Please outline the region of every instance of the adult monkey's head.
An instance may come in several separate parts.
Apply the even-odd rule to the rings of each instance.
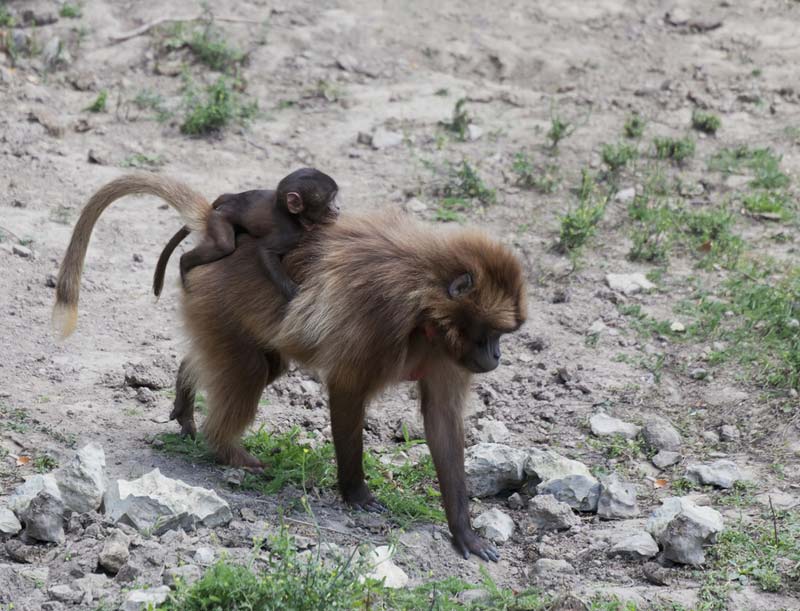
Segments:
[[[440,262],[439,269],[438,290],[428,291],[426,307],[432,325],[425,329],[431,340],[440,335],[448,351],[466,369],[473,373],[489,372],[499,365],[501,354],[500,340],[503,335],[517,330],[526,320],[526,301],[523,274],[519,262],[509,250],[477,233],[463,231],[450,238],[449,258]]]

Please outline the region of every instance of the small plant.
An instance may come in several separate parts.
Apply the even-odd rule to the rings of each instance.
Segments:
[[[746,146],[740,146],[732,149],[723,149],[717,152],[711,159],[709,163],[710,170],[729,174],[747,169],[754,173],[754,178],[749,184],[755,188],[772,189],[779,189],[787,187],[790,183],[790,178],[780,170],[781,157],[774,154],[769,148],[753,149]]]
[[[542,193],[551,193],[555,191],[559,183],[558,173],[558,169],[555,165],[550,165],[540,171],[535,168],[526,154],[522,152],[516,154],[512,168],[512,170],[517,176],[516,184],[521,187],[529,189],[534,189]]]
[[[59,224],[66,225],[70,224],[74,210],[70,207],[63,204],[60,204],[53,209],[52,209],[49,215],[50,220]]]
[[[95,113],[105,112],[107,102],[108,94],[107,90],[102,89],[92,104],[84,110]]]
[[[137,153],[128,157],[122,161],[121,166],[123,167],[142,168],[146,168],[150,169],[162,166],[165,162],[163,156],[159,155],[150,155],[142,153]]]
[[[658,137],[654,139],[655,154],[658,159],[670,159],[680,164],[694,155],[695,149],[695,143],[691,138],[687,137],[677,139],[669,137]]]
[[[713,135],[721,128],[721,119],[717,115],[696,109],[692,114],[692,127],[697,130],[704,133]]]
[[[199,98],[190,86],[186,95],[186,111],[184,119],[180,127],[182,133],[189,135],[202,135],[221,130],[229,124],[235,122],[246,122],[255,115],[257,108],[256,103],[243,104],[238,95],[228,83],[224,77],[220,77],[216,82],[208,87],[204,99]]]
[[[66,18],[70,18],[74,19],[82,17],[82,12],[80,6],[66,2],[61,6],[59,13],[61,17]]]
[[[768,216],[782,220],[786,220],[791,216],[788,208],[789,202],[787,196],[783,193],[775,191],[759,191],[745,196],[742,201],[743,206],[746,211],[754,215]]]
[[[51,455],[43,454],[36,457],[33,462],[34,470],[38,473],[45,473],[53,470],[58,467],[58,462]]]
[[[225,39],[225,34],[210,22],[202,27],[192,29],[187,32],[187,24],[180,22],[175,24],[167,33],[164,46],[168,51],[187,47],[198,60],[213,70],[233,75],[246,58],[246,54],[240,50],[229,45]]]
[[[188,41],[188,47],[199,60],[214,70],[222,72],[231,72],[237,66],[244,62],[245,55],[242,51],[228,45],[222,32],[211,26],[199,30],[195,30]]]
[[[461,98],[456,103],[453,111],[452,120],[449,122],[442,122],[443,126],[448,130],[455,133],[459,140],[463,141],[467,139],[469,134],[468,129],[471,122],[471,118],[465,108],[466,98]]]
[[[0,3],[0,27],[12,27],[15,25],[15,21],[13,17],[5,5],[5,3]]]
[[[448,181],[442,189],[442,194],[447,198],[476,200],[485,205],[489,205],[495,203],[496,199],[496,191],[487,187],[474,168],[464,159],[458,166],[450,166]]]
[[[162,122],[168,119],[172,114],[167,110],[163,96],[150,90],[146,89],[138,93],[133,100],[134,105],[141,110],[151,110],[155,111],[157,121]]]
[[[569,122],[557,115],[554,115],[551,119],[551,125],[546,135],[550,143],[551,148],[555,151],[562,140],[570,136],[574,130],[574,126]]]
[[[437,208],[435,217],[437,221],[444,222],[462,222],[463,220],[461,213],[469,210],[473,207],[468,201],[462,198],[457,198],[449,197],[441,200]]]
[[[582,181],[578,206],[571,210],[561,217],[561,224],[559,238],[559,248],[564,252],[577,253],[594,234],[597,225],[604,215],[606,203],[606,198],[601,198],[597,201],[591,194],[585,194],[586,189],[585,185],[587,178],[592,179],[588,172],[584,171]]]
[[[626,121],[624,125],[624,136],[631,139],[640,139],[643,135],[646,124],[646,122],[644,118],[637,114],[632,114]]]
[[[616,172],[638,156],[638,152],[635,147],[625,143],[620,143],[616,145],[608,144],[603,145],[601,152],[602,160],[608,167],[611,172]]]

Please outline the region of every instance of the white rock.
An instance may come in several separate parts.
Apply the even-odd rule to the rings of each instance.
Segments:
[[[558,500],[567,504],[574,509],[585,512],[593,512],[597,510],[600,493],[600,484],[597,479],[590,475],[570,475],[565,477],[552,478],[538,485],[536,489],[538,494],[543,495],[551,494]]]
[[[552,495],[537,495],[530,500],[528,507],[528,511],[531,517],[532,522],[539,531],[562,530],[567,530],[574,526],[580,525],[581,521],[577,515],[573,513],[572,508],[566,503],[560,502]]]
[[[216,554],[213,548],[207,547],[199,547],[195,552],[194,557],[194,561],[203,566],[209,566],[214,563],[216,558]]]
[[[639,531],[624,538],[611,547],[609,551],[609,555],[617,555],[630,558],[650,558],[658,554],[659,548],[657,543],[649,533],[644,531]]]
[[[120,569],[128,560],[130,555],[129,551],[130,541],[129,537],[121,531],[114,529],[106,539],[103,547],[99,556],[99,565],[111,574],[116,574]]]
[[[8,499],[8,505],[17,515],[21,515],[31,502],[41,491],[45,491],[55,498],[61,500],[61,495],[54,476],[52,473],[47,473],[26,477],[24,483],[18,486],[13,493]]]
[[[621,203],[627,203],[631,201],[635,198],[636,194],[636,190],[634,187],[630,187],[621,190],[616,193],[615,200]]]
[[[54,600],[70,604],[76,604],[81,602],[84,594],[82,591],[74,589],[69,585],[65,584],[52,585],[48,590],[48,593],[51,599]]]
[[[79,450],[69,464],[53,473],[66,509],[81,513],[97,510],[100,506],[107,487],[107,482],[105,473],[106,463],[103,448],[95,443],[90,443]]]
[[[405,587],[409,581],[408,575],[398,566],[391,559],[394,550],[389,546],[380,546],[369,552],[367,556],[367,562],[372,568],[366,575],[373,579],[382,580],[385,587],[398,589]]]
[[[473,141],[478,140],[483,134],[483,129],[478,126],[470,123],[467,127],[467,136],[468,140]]]
[[[503,443],[509,438],[510,433],[507,427],[503,422],[496,420],[482,418],[477,421],[478,430],[476,437],[482,442],[489,443]]]
[[[642,430],[645,441],[653,448],[659,450],[677,451],[681,448],[682,440],[680,434],[674,426],[667,419],[654,415],[650,415]]]
[[[670,328],[671,331],[677,333],[681,333],[685,332],[686,328],[684,324],[678,321],[675,321],[671,323]]]
[[[542,577],[555,574],[569,574],[574,573],[574,568],[566,560],[558,559],[541,558],[534,563],[534,574],[537,576]]]
[[[6,507],[0,507],[0,534],[15,535],[23,528],[21,524],[12,510]]]
[[[682,564],[699,565],[705,562],[704,546],[714,542],[717,534],[723,530],[724,524],[720,513],[709,507],[700,507],[688,499],[680,497],[670,497],[665,499],[661,507],[655,510],[648,520],[646,529],[662,547],[666,558]]]
[[[484,497],[496,494],[505,489],[517,489],[524,482],[523,468],[526,458],[525,452],[506,445],[494,443],[479,443],[468,448],[465,454],[465,470],[469,495],[475,497]]]
[[[665,450],[660,450],[657,454],[653,456],[652,461],[653,464],[661,470],[678,463],[681,459],[681,454],[677,452]]]
[[[551,450],[544,450],[537,448],[531,448],[526,451],[526,458],[524,464],[524,471],[527,476],[534,479],[536,484],[557,478],[561,478],[572,475],[581,475],[589,477],[593,477],[587,466],[579,461],[567,458]]]
[[[415,197],[409,200],[406,204],[407,209],[414,212],[422,212],[428,209],[428,206],[422,201]]]
[[[611,474],[601,480],[601,489],[597,507],[597,513],[601,518],[610,519],[625,519],[639,516],[639,509],[636,496],[636,490],[633,484],[622,482],[616,474]]]
[[[320,394],[320,384],[313,380],[302,380],[300,383],[300,387],[306,395],[316,396]]]
[[[163,476],[157,468],[135,480],[117,480],[110,485],[104,499],[106,516],[113,521],[128,524],[139,530],[159,534],[179,526],[189,530],[199,523],[209,528],[227,524],[233,518],[229,505],[212,490],[190,486],[184,482]]]
[[[23,258],[30,258],[33,254],[30,248],[18,244],[14,244],[12,247],[12,253]]]
[[[496,543],[504,543],[510,538],[514,531],[515,525],[512,518],[497,508],[493,508],[479,515],[473,522],[473,526],[480,531],[483,536]]]
[[[611,273],[607,274],[605,278],[608,285],[612,290],[619,291],[626,295],[635,294],[643,290],[647,291],[655,288],[655,285],[647,279],[643,273],[638,272],[634,273],[620,274]]]
[[[382,127],[378,127],[372,135],[371,146],[377,150],[394,147],[403,143],[403,135],[400,133],[389,131]]]
[[[635,438],[641,430],[641,427],[610,416],[604,413],[598,413],[590,418],[590,425],[592,433],[599,437],[620,435],[625,438],[630,439]]]
[[[164,570],[163,583],[168,586],[172,587],[176,586],[180,582],[186,585],[190,585],[200,579],[203,573],[202,569],[196,565],[188,564],[177,567],[174,567]]]
[[[607,325],[603,321],[598,319],[591,324],[587,330],[587,335],[598,335],[602,333],[608,329]]]
[[[142,611],[156,608],[167,600],[171,589],[167,586],[163,585],[157,587],[146,589],[148,590],[138,590],[130,591],[125,600],[120,607],[120,611]]]
[[[729,460],[722,459],[709,464],[693,464],[688,466],[686,476],[689,480],[699,484],[712,485],[722,488],[732,488],[735,482],[746,479],[735,463]]]

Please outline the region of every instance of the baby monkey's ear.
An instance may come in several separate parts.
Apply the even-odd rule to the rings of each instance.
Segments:
[[[299,193],[295,192],[289,192],[286,196],[287,207],[290,212],[294,214],[298,214],[304,210],[304,204],[302,198]]]

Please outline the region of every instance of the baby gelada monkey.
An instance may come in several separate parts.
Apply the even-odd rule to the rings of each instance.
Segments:
[[[297,286],[287,274],[281,263],[282,257],[297,245],[305,232],[317,225],[335,222],[339,214],[337,199],[338,185],[331,177],[313,168],[301,168],[281,179],[276,190],[257,190],[221,195],[212,204],[213,210],[208,218],[206,234],[198,246],[182,255],[180,262],[181,278],[185,285],[186,274],[194,267],[215,261],[232,253],[236,246],[236,235],[241,232],[258,238],[258,255],[265,273],[289,302],[297,293]],[[154,279],[154,294],[159,295],[163,286],[164,271],[172,251],[190,232],[185,226],[170,241],[159,258]]]

